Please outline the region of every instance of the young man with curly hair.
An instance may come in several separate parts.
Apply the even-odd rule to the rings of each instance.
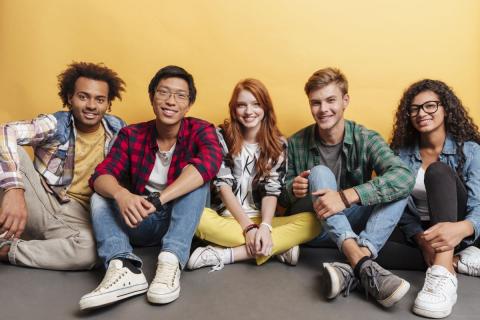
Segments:
[[[122,119],[107,114],[114,99],[120,99],[125,83],[114,71],[101,64],[74,62],[58,76],[59,95],[63,104],[68,110],[39,116],[31,120],[12,122],[0,125],[0,196],[1,200],[0,223],[0,260],[16,265],[57,270],[69,270],[90,269],[96,264],[97,258],[90,219],[90,197],[93,191],[88,187],[88,179],[96,167],[105,157],[119,130],[125,125]],[[24,149],[18,146],[32,146],[34,153],[33,163]]]

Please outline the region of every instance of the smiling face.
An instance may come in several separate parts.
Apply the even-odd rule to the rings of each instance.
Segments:
[[[241,90],[239,93],[237,98],[235,112],[236,118],[241,125],[244,131],[256,134],[260,128],[264,117],[264,111],[260,103],[250,91],[246,90]]]
[[[157,123],[162,126],[179,126],[181,121],[189,110],[191,106],[188,99],[189,91],[188,83],[183,78],[171,77],[160,80],[152,97],[151,102],[153,109],[157,119]]]
[[[342,125],[344,120],[343,115],[346,108],[349,102],[349,98],[348,94],[343,94],[337,83],[331,83],[323,87],[312,91],[308,95],[312,115],[317,124],[320,134],[324,133],[329,134],[334,131]]]
[[[85,132],[93,132],[97,130],[101,124],[101,120],[111,104],[108,100],[109,87],[107,82],[95,80],[83,77],[79,77],[76,81],[73,95],[69,97],[68,101],[70,110],[72,113],[75,120],[76,129]]]
[[[418,110],[418,114],[409,118],[413,127],[422,134],[426,133],[430,133],[439,130],[445,130],[445,110],[440,104],[437,111],[433,113],[427,113],[421,108]],[[435,92],[428,90],[420,93],[415,96],[411,104],[417,106],[422,105],[430,101],[440,101],[439,97]]]

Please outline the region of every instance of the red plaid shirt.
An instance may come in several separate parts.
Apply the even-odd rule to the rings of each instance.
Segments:
[[[122,128],[115,142],[104,161],[98,165],[89,181],[90,186],[93,190],[93,182],[101,175],[109,174],[113,176],[121,183],[129,187],[131,192],[141,195],[146,193],[145,188],[155,163],[156,154],[158,150],[155,120],[132,125]],[[222,160],[222,155],[215,129],[213,125],[205,121],[190,117],[186,117],[182,121],[167,178],[167,185],[171,184],[180,175],[183,168],[189,164],[194,165],[203,178],[204,182],[208,182],[218,173]]]

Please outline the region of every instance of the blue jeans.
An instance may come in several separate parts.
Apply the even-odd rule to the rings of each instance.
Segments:
[[[91,198],[91,210],[94,233],[97,243],[98,255],[107,268],[110,260],[117,258],[125,258],[131,260],[134,265],[141,267],[143,261],[134,254],[132,246],[162,246],[161,251],[167,251],[177,255],[182,269],[188,261],[192,239],[205,205],[208,192],[209,184],[204,185],[181,197],[166,204],[163,210],[152,213],[135,228],[128,227],[121,216],[116,202],[112,199],[105,198],[95,193]]]
[[[355,205],[327,218],[323,224],[324,230],[321,235],[310,243],[314,245],[326,241],[329,237],[338,247],[341,250],[343,243],[346,239],[356,239],[358,246],[367,247],[372,254],[372,258],[376,258],[379,252],[384,245],[396,226],[403,213],[407,199],[403,199],[395,201],[369,206]],[[309,177],[309,188],[311,192],[321,189],[327,189],[338,190],[336,180],[334,174],[325,166],[320,165],[311,169]],[[356,229],[363,228],[358,236],[351,227]],[[312,196],[312,202],[316,200],[319,196]]]

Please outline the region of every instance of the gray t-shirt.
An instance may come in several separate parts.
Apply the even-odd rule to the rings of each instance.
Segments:
[[[341,177],[342,173],[342,159],[341,152],[342,154],[343,141],[335,145],[327,145],[320,141],[320,145],[317,149],[319,154],[319,160],[320,160],[319,164],[327,166],[333,173],[336,178],[337,185],[340,188]]]

